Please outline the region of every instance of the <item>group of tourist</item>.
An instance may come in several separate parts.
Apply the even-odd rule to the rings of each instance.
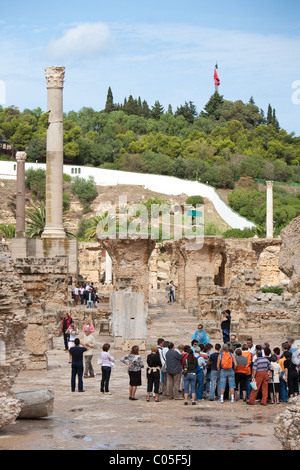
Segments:
[[[129,387],[129,400],[137,400],[136,395],[137,387],[142,386],[142,370],[145,369],[147,388],[146,401],[150,401],[152,394],[155,402],[160,402],[162,397],[177,400],[183,400],[186,406],[191,398],[192,405],[205,399],[212,401],[217,400],[222,404],[226,398],[233,403],[239,399],[253,406],[257,399],[261,404],[285,402],[299,394],[299,379],[300,351],[294,344],[292,337],[271,351],[269,344],[255,345],[250,337],[240,343],[234,333],[229,334],[228,327],[223,329],[223,339],[229,339],[226,343],[211,345],[209,336],[201,323],[192,336],[190,345],[179,344],[176,348],[172,342],[159,338],[147,356],[145,366],[137,345],[133,346],[129,354],[125,355],[119,360],[128,367]],[[78,391],[83,391],[83,378],[95,377],[92,361],[95,345],[94,334],[95,329],[88,318],[85,323],[82,330],[85,339],[79,340],[79,330],[68,314],[64,314],[62,326],[65,344],[65,350],[69,352],[72,365],[71,390],[75,392],[75,380],[78,375]],[[102,394],[110,394],[109,387],[111,371],[115,366],[115,358],[109,354],[110,345],[106,342],[102,347],[100,360],[102,376],[100,390]],[[223,311],[221,316],[227,321],[231,311]]]
[[[266,405],[268,401],[273,404],[277,404],[281,401],[286,402],[291,398],[299,394],[299,379],[300,351],[294,345],[294,339],[290,338],[279,347],[275,347],[272,352],[269,344],[255,345],[250,336],[246,341],[239,343],[235,334],[231,334],[228,342],[222,345],[217,342],[214,347],[209,342],[209,338],[201,323],[191,340],[191,345],[178,345],[176,349],[173,343],[159,337],[157,346],[153,346],[150,353],[147,357],[146,376],[147,382],[147,393],[146,398],[148,402],[153,391],[156,402],[160,401],[159,395],[176,400],[184,400],[184,404],[188,405],[190,397],[192,405],[206,398],[211,401],[218,399],[221,404],[227,396],[232,403],[240,399],[252,406],[258,398],[261,405]],[[129,399],[135,400],[136,387],[142,384],[141,371],[144,367],[143,360],[139,354],[138,347],[134,346],[131,352],[120,360],[129,367],[130,393]],[[206,339],[206,344],[198,342],[197,337]]]
[[[85,282],[80,285],[79,284],[75,284],[72,288],[72,298],[74,301],[76,306],[77,305],[86,305],[87,308],[97,307],[98,301],[98,294],[95,287],[94,288],[93,282],[89,283],[90,282]]]

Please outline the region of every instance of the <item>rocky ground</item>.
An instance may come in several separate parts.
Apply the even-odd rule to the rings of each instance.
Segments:
[[[128,379],[126,367],[120,362],[120,358],[124,353],[119,350],[110,349],[116,360],[117,366],[111,377],[110,386],[111,395],[100,394],[101,371],[97,361],[103,343],[109,341],[113,346],[113,339],[104,332],[100,334],[96,333],[97,348],[93,360],[97,377],[84,379],[84,393],[72,393],[70,389],[71,372],[67,354],[63,349],[62,337],[55,338],[54,349],[48,352],[48,370],[40,371],[22,371],[16,379],[13,391],[20,391],[44,389],[52,388],[55,395],[53,416],[37,420],[18,420],[13,424],[0,429],[0,450],[91,450],[124,451],[153,450],[157,451],[170,450],[281,450],[281,444],[274,436],[274,428],[273,423],[276,416],[285,410],[286,404],[262,406],[258,403],[252,407],[241,401],[232,404],[227,401],[222,404],[205,400],[194,405],[184,406],[183,402],[162,397],[160,403],[146,402],[146,379],[143,373],[143,385],[137,389],[137,401],[129,401],[128,396]],[[162,320],[149,326],[149,337],[154,338],[155,330]],[[193,332],[184,332],[183,342],[188,340],[189,334]],[[159,309],[149,309],[153,318]],[[145,363],[148,351],[141,353]],[[164,327],[169,320],[165,316]],[[180,335],[176,332],[176,343]],[[175,308],[175,305],[164,309]]]

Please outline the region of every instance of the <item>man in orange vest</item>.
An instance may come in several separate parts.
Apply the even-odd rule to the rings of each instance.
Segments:
[[[237,399],[239,384],[240,386],[240,394],[243,398],[243,401],[246,402],[246,378],[247,380],[246,370],[248,362],[248,358],[243,355],[241,350],[242,349],[238,348],[235,351],[235,356],[237,364],[237,366],[235,370],[236,392],[236,397]]]
[[[220,398],[219,402],[223,404],[224,398],[224,393],[226,386],[227,379],[228,380],[231,397],[231,403],[235,402],[235,397],[234,393],[235,389],[235,375],[234,371],[237,366],[236,360],[233,354],[229,351],[229,347],[226,345],[224,345],[221,353],[218,358],[217,368],[220,373]]]
[[[248,362],[247,361],[246,370],[246,398],[249,399],[251,391],[251,386],[250,386],[252,370],[253,360],[253,355],[249,349],[248,345],[245,341],[243,344],[242,342],[242,355],[246,357]]]

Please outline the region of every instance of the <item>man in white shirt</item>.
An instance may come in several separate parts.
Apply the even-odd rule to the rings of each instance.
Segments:
[[[92,365],[92,361],[95,344],[95,340],[93,335],[92,335],[89,327],[88,326],[85,330],[85,336],[83,345],[87,350],[84,354],[85,361],[85,365],[84,378],[93,377],[95,377],[94,370]]]
[[[252,352],[250,353],[255,354],[256,349],[256,345],[253,342],[252,337],[248,337],[250,338],[247,338],[246,342],[248,347],[249,352]]]

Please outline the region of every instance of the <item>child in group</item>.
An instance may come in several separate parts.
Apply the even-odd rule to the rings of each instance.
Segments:
[[[271,363],[272,367],[271,372],[271,376],[269,379],[268,384],[270,399],[271,404],[275,404],[274,403],[278,404],[279,402],[280,381],[281,371],[282,371],[281,367],[278,362],[278,358],[276,354],[272,354],[270,360],[271,358]],[[274,390],[275,392],[275,397],[274,394]]]

